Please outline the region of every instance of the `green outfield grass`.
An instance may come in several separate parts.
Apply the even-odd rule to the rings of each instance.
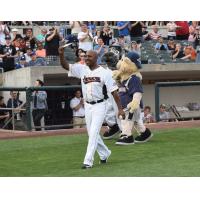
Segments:
[[[94,168],[87,170],[82,170],[81,167],[83,159],[85,154],[87,142],[87,135],[57,136],[37,138],[2,140],[0,142],[0,176],[3,177],[72,177],[81,177],[85,176],[92,177],[119,177],[123,176],[138,177],[144,176],[145,177],[170,176],[180,177],[190,176],[188,177],[200,176],[200,129],[196,128],[192,129],[177,129],[159,132],[159,131],[154,133],[152,140],[144,144],[137,144],[129,146],[117,146],[114,144],[115,140],[106,141],[106,143],[112,151],[112,154],[107,164],[103,165],[98,164],[99,159],[96,154],[95,159]]]

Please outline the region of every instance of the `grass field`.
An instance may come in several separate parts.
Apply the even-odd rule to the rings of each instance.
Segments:
[[[87,170],[82,170],[81,167],[83,159],[85,154],[87,142],[87,135],[58,136],[37,138],[2,140],[0,142],[0,176],[3,177],[82,177],[122,177],[126,176],[133,177],[167,177],[192,177],[200,176],[200,128],[194,128],[192,129],[176,129],[172,130],[155,132],[152,140],[144,144],[137,144],[129,146],[116,146],[113,140],[106,141],[106,143],[112,151],[112,154],[107,165],[98,165],[99,158],[96,154],[95,159],[94,168]]]

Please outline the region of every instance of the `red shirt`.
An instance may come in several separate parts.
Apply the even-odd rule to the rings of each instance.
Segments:
[[[189,33],[189,26],[187,22],[185,21],[177,21],[175,22],[177,26],[180,26],[180,28],[177,28],[176,31],[176,35],[188,35]]]

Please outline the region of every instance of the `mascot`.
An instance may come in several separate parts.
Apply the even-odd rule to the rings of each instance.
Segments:
[[[118,145],[128,145],[136,143],[142,143],[148,141],[153,135],[149,129],[144,126],[143,121],[141,115],[141,110],[143,107],[142,96],[143,92],[142,83],[142,76],[139,70],[141,67],[140,58],[138,54],[134,52],[129,52],[126,56],[121,59],[117,64],[117,70],[113,70],[113,77],[116,81],[118,83],[120,100],[126,115],[125,119],[121,119],[121,133],[119,138],[116,143]],[[139,135],[134,138],[132,133],[133,127]]]

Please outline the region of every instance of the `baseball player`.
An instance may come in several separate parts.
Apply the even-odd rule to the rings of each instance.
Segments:
[[[97,65],[97,53],[91,50],[87,52],[86,57],[86,65],[79,64],[75,63],[76,64],[71,65],[66,61],[64,57],[64,47],[60,47],[59,50],[60,61],[63,68],[69,71],[68,75],[76,77],[81,79],[82,91],[85,104],[85,117],[88,134],[89,138],[88,142],[87,149],[83,164],[82,169],[87,169],[92,167],[93,165],[95,151],[97,150],[100,158],[100,163],[106,163],[108,158],[111,154],[111,152],[108,148],[104,143],[100,136],[100,130],[104,120],[105,116],[106,104],[104,99],[103,88],[105,84],[108,92],[111,92],[115,100],[119,110],[118,115],[119,116],[125,117],[125,114],[122,108],[117,91],[118,88],[116,84],[113,80],[111,74],[101,66]]]
[[[121,124],[122,132],[119,139],[117,140],[116,144],[121,145],[127,145],[137,143],[142,143],[148,141],[153,135],[149,129],[144,126],[143,121],[141,115],[141,110],[143,107],[142,97],[143,91],[141,79],[142,78],[133,73],[127,80],[122,81],[120,86],[119,89],[119,94],[123,109],[124,109],[126,115],[125,119],[121,119]],[[126,57],[128,57],[137,67],[139,70],[141,67],[141,63],[139,62],[139,58],[140,58],[138,54],[134,52],[129,52]],[[134,139],[132,132],[133,126],[139,135]]]

